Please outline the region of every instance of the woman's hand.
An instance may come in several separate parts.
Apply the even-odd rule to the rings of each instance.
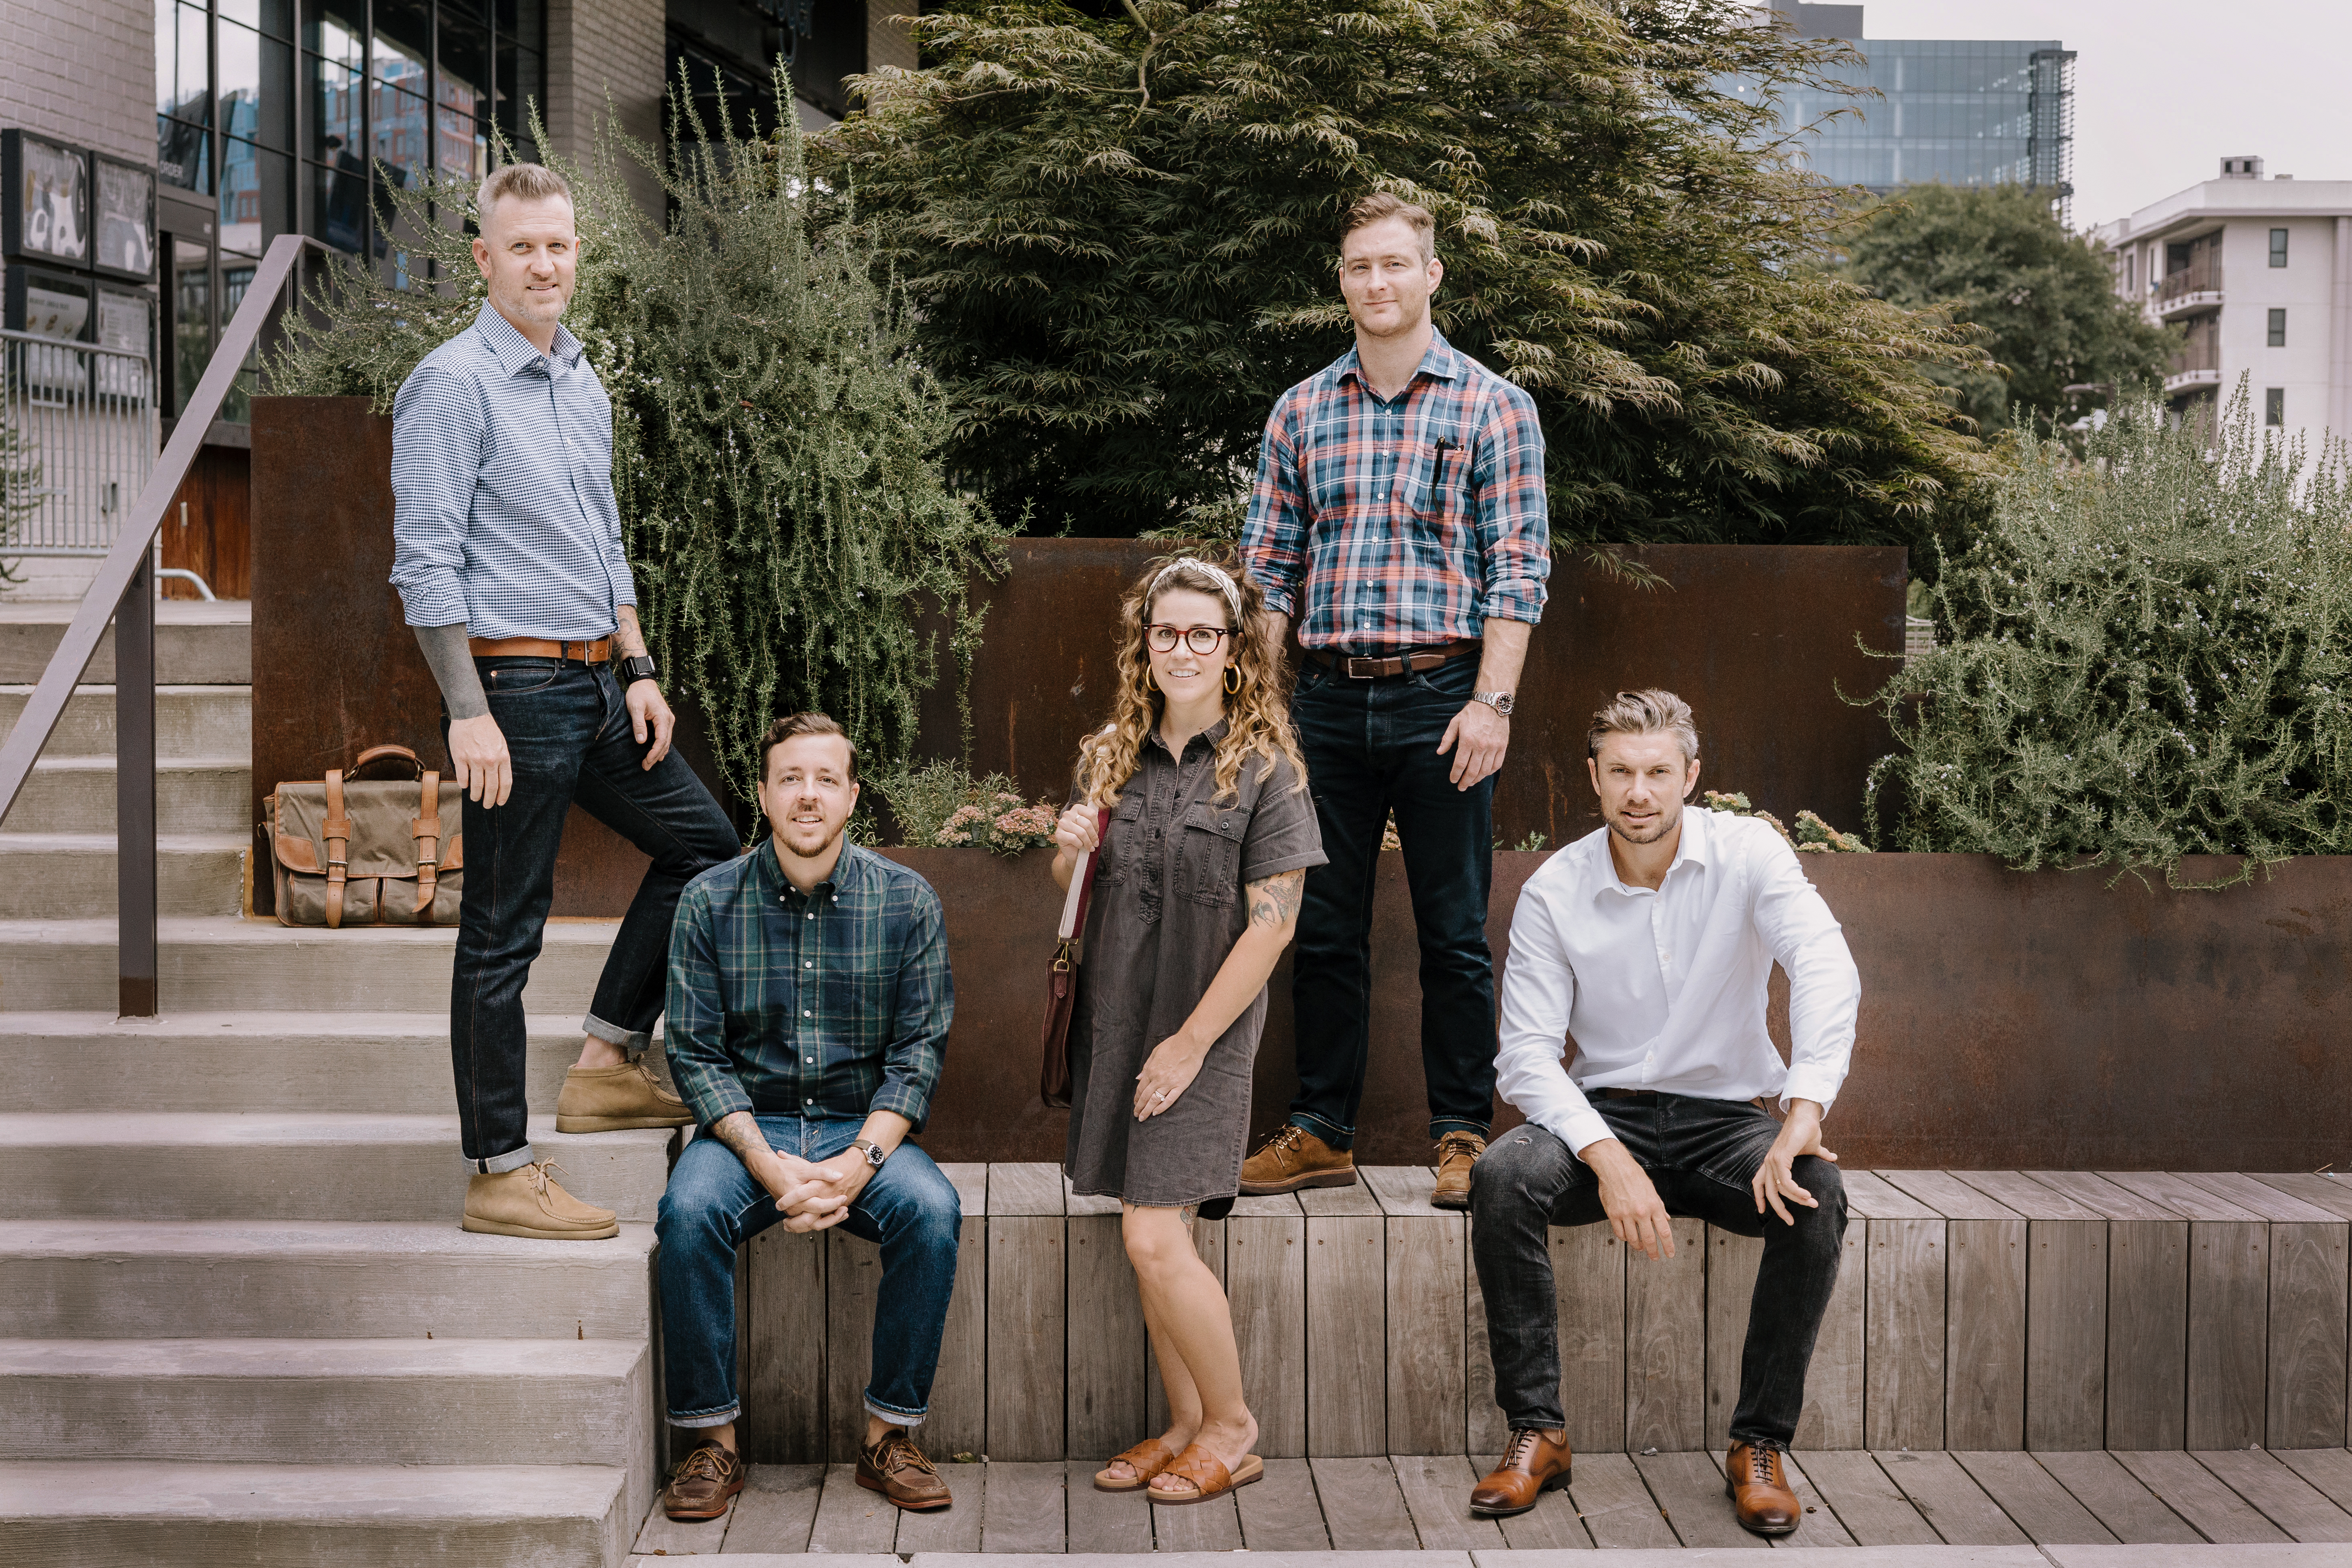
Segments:
[[[1151,1053],[1138,1079],[1134,1105],[1135,1119],[1141,1121],[1171,1109],[1195,1078],[1207,1052],[1181,1034],[1163,1040]]]
[[[1082,803],[1066,808],[1058,818],[1053,838],[1058,852],[1078,853],[1090,852],[1098,847],[1097,811],[1093,805]]]

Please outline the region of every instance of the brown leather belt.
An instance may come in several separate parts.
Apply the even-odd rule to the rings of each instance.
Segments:
[[[1319,649],[1307,649],[1307,656],[1326,668],[1337,670],[1349,679],[1369,679],[1434,668],[1460,656],[1480,650],[1482,644],[1478,639],[1460,639],[1451,643],[1410,650],[1403,654],[1384,658],[1373,658],[1333,655]]]
[[[608,662],[612,657],[612,643],[609,637],[590,642],[561,641],[527,637],[486,638],[468,637],[468,650],[474,658],[497,658],[518,657],[543,658],[590,664]]]

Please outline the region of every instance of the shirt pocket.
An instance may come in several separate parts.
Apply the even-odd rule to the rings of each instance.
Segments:
[[[1188,808],[1182,819],[1177,848],[1179,886],[1190,901],[1211,907],[1231,907],[1240,900],[1239,867],[1243,839],[1248,826],[1249,814],[1236,807],[1222,809],[1206,802]]]
[[[1119,886],[1129,880],[1143,834],[1144,791],[1139,774],[1131,780],[1112,811],[1098,855],[1095,874],[1098,883]]]

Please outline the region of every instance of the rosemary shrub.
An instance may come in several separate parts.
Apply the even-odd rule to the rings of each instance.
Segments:
[[[2125,403],[2076,456],[2021,428],[2014,468],[1999,481],[1983,532],[1943,566],[1929,596],[1939,646],[1905,667],[1876,694],[1901,748],[1873,766],[1867,797],[1871,837],[1906,850],[1995,853],[2017,869],[2091,865],[2163,874],[2171,886],[2228,887],[2295,854],[2352,852],[2352,715],[2345,693],[2352,673],[2352,482],[2340,444],[2317,455],[2256,434],[2242,382],[2222,420],[2174,424],[2153,397]],[[2204,882],[2183,877],[2180,860],[2194,854],[2243,857],[2234,873]]]
[[[816,219],[786,78],[779,73],[776,133],[756,138],[703,125],[677,96],[667,158],[605,128],[589,169],[551,160],[573,185],[581,243],[578,287],[567,319],[614,403],[614,484],[647,641],[669,684],[707,716],[712,754],[730,791],[754,799],[760,737],[772,716],[817,708],[842,721],[877,774],[901,767],[915,740],[919,694],[938,678],[938,648],[917,634],[916,616],[926,599],[956,605],[954,652],[966,663],[982,625],[962,603],[971,573],[1002,571],[1002,531],[977,503],[946,486],[936,457],[952,421],[936,382],[912,353],[903,305],[849,204],[835,201]],[[401,289],[362,268],[335,268],[308,298],[314,321],[270,362],[272,392],[369,395],[382,410],[422,355],[471,321],[485,295],[457,217],[472,219],[470,188],[448,185],[390,193],[413,247],[405,273],[447,280],[440,289]],[[647,224],[618,175],[625,163],[655,172],[669,201],[667,226]]]

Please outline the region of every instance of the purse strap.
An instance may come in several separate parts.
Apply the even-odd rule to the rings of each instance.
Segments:
[[[1082,853],[1073,872],[1057,933],[1057,942],[1069,944],[1082,933],[1097,863],[1102,847],[1106,844],[1109,814],[1107,809],[1097,808],[1097,848],[1094,851]]]

